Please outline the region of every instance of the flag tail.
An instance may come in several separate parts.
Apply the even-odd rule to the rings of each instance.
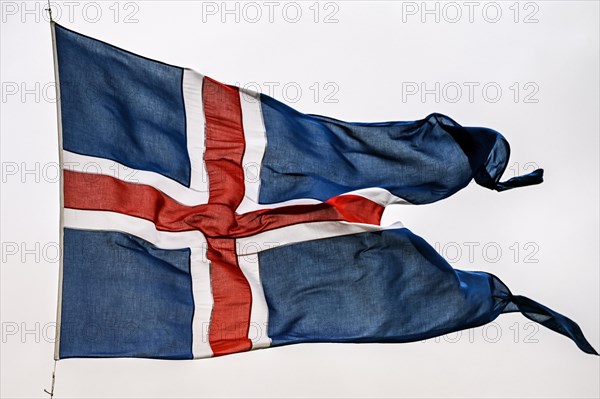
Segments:
[[[507,313],[520,312],[527,318],[571,339],[582,351],[589,354],[598,355],[597,351],[594,349],[584,336],[582,331],[577,323],[565,316],[533,300],[523,296],[512,294],[506,285],[495,276],[491,275],[492,279],[492,295],[497,302],[505,305],[500,305],[501,313]]]
[[[580,327],[572,320],[561,314],[556,312],[541,304],[526,297],[514,294],[511,298],[511,303],[505,308],[504,313],[517,312],[521,312],[525,317],[569,338],[584,352],[589,354],[598,355],[597,351],[594,349],[584,336]]]
[[[494,188],[495,190],[499,191],[503,191],[508,190],[513,188],[526,186],[539,184],[543,182],[543,169],[538,169],[528,174],[514,177],[504,182],[498,182]]]
[[[436,120],[455,140],[468,158],[476,183],[491,190],[504,191],[514,188],[539,184],[543,182],[543,169],[537,169],[530,173],[512,178],[503,182],[499,181],[507,167],[510,154],[510,147],[506,139],[499,133],[492,129],[479,127],[464,127],[445,115],[434,114]]]

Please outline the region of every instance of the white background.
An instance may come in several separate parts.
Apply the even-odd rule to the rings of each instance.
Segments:
[[[466,3],[427,3],[428,9],[439,10],[439,22],[434,14],[422,14],[422,2],[372,2],[298,3],[303,16],[294,24],[296,6],[278,2],[270,23],[267,4],[258,2],[263,17],[255,22],[257,8],[238,3],[238,14],[223,14],[222,3],[157,1],[120,3],[109,2],[72,2],[72,16],[67,5],[58,1],[62,25],[152,58],[189,67],[223,82],[246,84],[256,81],[267,94],[270,81],[280,85],[270,94],[300,110],[355,121],[416,120],[434,111],[447,114],[462,124],[492,127],[505,135],[514,149],[506,179],[534,163],[546,169],[546,183],[499,194],[472,184],[448,200],[428,206],[396,206],[386,212],[385,223],[399,220],[451,258],[456,268],[484,270],[498,275],[515,293],[531,297],[577,321],[594,347],[600,349],[599,320],[599,4],[594,2],[476,3],[471,21]],[[397,397],[599,397],[600,358],[581,353],[571,341],[542,327],[536,329],[521,315],[502,315],[492,326],[423,343],[401,344],[305,344],[195,361],[165,361],[130,359],[59,360],[55,397],[213,397],[217,396],[330,397],[376,396]],[[58,183],[54,182],[57,145],[50,30],[41,3],[2,1],[1,52],[2,261],[1,274],[1,393],[3,397],[44,397],[42,389],[50,386],[58,267],[53,250],[58,239]],[[405,96],[411,81],[435,90],[435,82],[440,82],[439,102],[433,94]],[[478,83],[471,102],[465,81]],[[461,99],[452,103],[456,85],[464,87]],[[333,86],[337,103],[323,101]],[[293,88],[303,89],[298,102]],[[515,99],[515,82],[519,83],[519,98]],[[21,99],[22,88],[33,91]],[[125,15],[138,22],[123,23]],[[492,88],[503,90],[498,99]],[[496,23],[495,10],[503,12]]]

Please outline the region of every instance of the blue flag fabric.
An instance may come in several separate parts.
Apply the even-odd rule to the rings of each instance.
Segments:
[[[431,203],[450,196],[466,186],[473,179],[482,186],[500,191],[512,187],[542,183],[542,170],[537,170],[528,175],[501,183],[499,181],[507,166],[510,150],[508,143],[503,136],[494,130],[483,128],[463,127],[448,117],[440,114],[432,114],[422,120],[407,122],[349,123],[322,116],[303,114],[263,94],[261,100],[268,142],[261,172],[261,203],[271,203],[300,198],[314,198],[324,201],[337,195],[367,187],[380,187],[413,204]]]
[[[505,138],[493,129],[462,126],[440,113],[412,122],[349,123],[322,116],[301,113],[268,96],[227,85],[191,70],[144,58],[52,23],[58,90],[60,153],[64,168],[62,179],[61,235],[62,245],[56,358],[83,357],[139,357],[177,359],[201,358],[300,342],[410,342],[486,324],[502,313],[517,312],[573,340],[583,352],[596,354],[575,322],[525,297],[513,295],[499,279],[487,273],[454,270],[432,247],[401,225],[381,227],[382,211],[390,204],[428,204],[453,195],[472,181],[497,192],[542,182],[542,170],[500,182],[511,152]]]
[[[489,323],[502,313],[521,312],[527,317],[574,340],[582,351],[592,354],[596,353],[573,321],[525,297],[512,295],[509,289],[495,276],[488,273],[455,270],[426,242],[406,228],[400,228],[310,241],[262,252],[259,260],[263,285],[269,308],[269,334],[274,345],[304,342],[404,342],[417,341]]]

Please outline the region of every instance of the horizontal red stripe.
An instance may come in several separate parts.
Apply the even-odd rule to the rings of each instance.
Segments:
[[[205,205],[189,207],[182,205],[160,191],[151,186],[125,182],[108,175],[92,174],[64,170],[64,206],[68,208],[88,210],[96,210],[116,212],[145,219],[154,223],[159,230],[174,231],[188,231],[198,229],[201,223],[208,223],[203,219],[211,219],[211,214]],[[220,223],[218,219],[213,214],[214,224]]]
[[[384,207],[360,196],[346,195],[335,197],[324,203],[309,205],[298,205],[262,210],[235,216],[225,204],[207,204],[195,206],[185,206],[151,186],[126,182],[107,175],[98,175],[64,170],[64,207],[73,209],[96,210],[116,212],[145,219],[154,223],[159,230],[172,231],[182,231],[199,230],[208,237],[237,238],[293,224],[318,221],[335,221],[340,220],[360,223],[379,224]]]
[[[237,223],[231,234],[236,237],[242,237],[294,224],[322,221],[344,221],[371,224],[379,224],[384,210],[383,206],[363,197],[355,195],[343,195],[331,199],[324,203],[307,205],[298,205],[267,209],[236,216]]]

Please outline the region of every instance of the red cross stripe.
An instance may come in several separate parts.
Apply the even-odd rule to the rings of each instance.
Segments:
[[[183,205],[152,186],[124,181],[108,175],[98,175],[64,170],[64,208],[116,212],[151,221],[158,230],[176,232],[198,230],[207,238],[207,257],[210,262],[211,289],[214,301],[209,330],[209,343],[215,356],[252,349],[252,341],[248,338],[252,300],[250,286],[239,266],[236,250],[236,239],[295,224],[328,221],[341,221],[374,224],[379,224],[385,207],[359,195],[342,195],[318,204],[276,207],[240,214],[235,212],[243,199],[245,191],[244,172],[242,162],[245,149],[245,140],[239,90],[235,87],[228,86],[204,77],[203,100],[205,119],[206,150],[204,156],[208,177],[209,197],[208,203],[194,206]]]

